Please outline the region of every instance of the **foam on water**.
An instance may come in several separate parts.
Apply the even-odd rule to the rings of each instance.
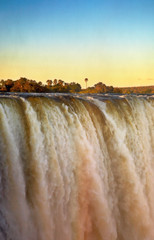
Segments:
[[[0,240],[154,240],[154,187],[154,125],[154,114],[153,110],[154,104],[152,97],[135,96],[131,97],[107,95],[108,96],[97,95],[89,96],[85,95],[49,94],[11,94],[0,97]]]

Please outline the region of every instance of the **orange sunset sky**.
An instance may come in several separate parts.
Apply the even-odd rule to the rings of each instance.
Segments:
[[[154,8],[154,2],[151,0],[144,1],[134,0],[119,1],[111,0],[107,1],[103,0],[76,1],[70,0],[63,0],[59,1],[53,0],[37,0],[16,0],[12,1],[8,0],[2,0],[0,4],[0,27],[1,31],[0,44],[0,79],[17,79],[21,77],[25,77],[44,82],[48,79],[61,79],[67,82],[75,81],[85,87],[84,78],[88,77],[88,86],[91,86],[100,81],[104,82],[106,85],[119,86],[137,86],[154,85],[154,16],[153,12]]]

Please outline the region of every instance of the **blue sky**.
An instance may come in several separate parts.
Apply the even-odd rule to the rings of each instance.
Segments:
[[[138,85],[150,85],[154,84],[154,16],[154,1],[150,0],[133,0],[126,1],[118,0],[91,0],[87,1],[64,0],[12,0],[0,0],[0,7],[0,78],[11,78],[15,79],[21,76],[25,76],[34,79],[43,81],[54,78],[60,78],[66,81],[76,81],[81,83],[85,77],[89,77],[89,85],[92,85],[99,81],[103,81],[107,85],[121,86]]]

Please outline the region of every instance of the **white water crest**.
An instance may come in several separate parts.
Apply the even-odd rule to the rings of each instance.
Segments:
[[[101,96],[103,95],[91,96],[50,94],[34,95],[11,94],[9,95],[0,95],[0,240],[154,240],[154,234],[154,105],[154,101],[152,97]]]

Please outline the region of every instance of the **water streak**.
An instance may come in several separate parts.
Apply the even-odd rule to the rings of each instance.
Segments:
[[[153,98],[122,97],[96,96],[71,96],[59,95],[52,97],[48,94],[47,96],[20,96],[16,95],[0,96],[0,240],[154,240],[154,235],[154,160],[154,114],[153,109],[154,105]]]

